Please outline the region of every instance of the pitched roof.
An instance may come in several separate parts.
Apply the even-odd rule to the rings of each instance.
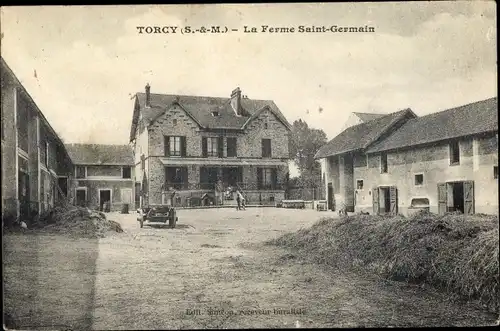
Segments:
[[[370,121],[384,116],[388,114],[369,113],[353,112],[353,114],[354,114],[364,122],[368,122]]]
[[[391,127],[405,117],[413,117],[417,116],[409,109],[406,109],[394,113],[388,114],[373,120],[350,127],[342,132],[319,149],[315,156],[315,159],[331,156],[363,149],[367,147],[374,142]]]
[[[2,74],[2,88],[3,86],[3,78],[4,80],[3,74],[6,73],[14,80],[15,85],[18,85],[25,94],[27,96],[28,100],[38,114],[42,121],[44,123],[59,146],[64,147],[64,144],[62,140],[50,124],[45,116],[21,82],[19,80],[13,71],[8,65],[4,59],[4,58],[0,56],[0,66]],[[62,148],[66,158],[69,158],[69,155],[65,148]]]
[[[66,148],[74,164],[89,165],[134,165],[134,158],[132,148],[127,145],[115,145],[93,144],[66,144]]]
[[[462,106],[409,120],[400,128],[385,139],[378,142],[369,148],[366,152],[371,153],[442,141],[444,140],[484,133],[498,131],[497,97],[472,103]]]
[[[245,98],[241,98],[241,103],[245,116],[237,116],[233,110],[230,103],[230,98],[198,96],[159,94],[150,93],[150,99],[151,107],[145,107],[146,97],[146,93],[137,93],[136,98],[139,108],[142,113],[142,118],[148,122],[154,121],[166,111],[172,104],[177,104],[186,111],[191,118],[202,128],[209,129],[234,129],[239,130],[244,129],[246,124],[253,119],[257,113],[264,109],[268,109],[278,117],[288,129],[292,128],[277,106],[272,100],[257,100]],[[139,115],[138,111],[134,110],[130,139],[134,138]],[[211,115],[213,111],[217,111],[220,115],[216,116]]]

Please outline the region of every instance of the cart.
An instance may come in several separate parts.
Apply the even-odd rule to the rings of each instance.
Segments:
[[[137,210],[138,215],[137,220],[140,224],[140,228],[143,228],[144,225],[167,225],[172,228],[175,228],[178,219],[176,211],[173,207],[166,205],[153,205],[141,208]]]

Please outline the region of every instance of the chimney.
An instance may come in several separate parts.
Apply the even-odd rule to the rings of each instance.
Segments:
[[[232,91],[231,96],[231,105],[233,109],[238,116],[242,115],[241,109],[242,111],[241,104],[241,91],[239,87],[236,88],[236,89]]]
[[[146,107],[151,107],[150,92],[150,86],[148,82],[146,86],[145,85],[146,99]]]

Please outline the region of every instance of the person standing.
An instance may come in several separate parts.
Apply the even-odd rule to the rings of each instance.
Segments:
[[[241,204],[242,209],[245,210],[245,199],[243,195],[242,195],[240,191],[237,191],[238,196]]]
[[[241,200],[239,191],[236,191],[236,196],[237,206],[237,210],[240,210],[241,206]]]

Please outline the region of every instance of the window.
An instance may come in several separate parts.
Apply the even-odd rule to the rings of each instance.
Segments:
[[[130,179],[131,177],[131,167],[123,167],[122,170],[122,178],[126,179]]]
[[[177,124],[177,119],[173,119],[172,124],[173,122],[173,126],[176,126]]]
[[[363,180],[357,180],[357,186],[356,186],[358,190],[363,190]]]
[[[458,141],[454,141],[450,143],[450,149],[449,147],[450,153],[450,165],[456,165],[460,163],[460,154],[459,143]]]
[[[261,189],[273,189],[276,187],[277,179],[276,173],[276,169],[272,168],[258,168],[257,171],[258,179],[257,177],[258,183],[258,188]]]
[[[271,152],[271,139],[262,139],[262,157],[271,157],[272,153]]]
[[[264,121],[264,129],[268,129],[269,125],[269,120],[266,118]]]
[[[182,190],[188,188],[188,167],[165,167],[165,184],[164,186],[166,190],[171,188],[177,190]]]
[[[179,136],[175,137],[171,137],[170,142],[169,150],[171,156],[180,156],[181,154],[181,137],[177,137]]]
[[[77,166],[76,169],[76,178],[86,178],[86,167],[84,166]]]
[[[274,202],[275,201],[275,197],[274,196],[270,196],[269,199],[270,202]]]
[[[273,182],[272,177],[272,171],[273,169],[266,168],[264,169],[263,170],[263,183],[264,187],[271,187]]]
[[[387,154],[383,153],[381,155],[381,173],[387,173],[388,171],[388,165]]]
[[[494,166],[493,169],[493,175],[494,179],[498,179],[498,166]]]
[[[218,154],[218,138],[216,137],[211,137],[207,138],[207,155],[210,156],[217,156]]]
[[[423,174],[416,174],[415,177],[415,185],[418,186],[423,185],[424,178]]]
[[[227,140],[227,157],[236,157],[237,155],[237,138],[232,137],[228,137]]]
[[[185,156],[186,154],[186,137],[182,136],[165,136],[164,147],[165,151],[164,152],[165,156]]]

